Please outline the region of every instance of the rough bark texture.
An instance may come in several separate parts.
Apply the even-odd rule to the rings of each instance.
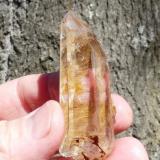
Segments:
[[[108,54],[112,77],[112,85],[113,91],[123,95],[129,102],[133,108],[134,112],[134,125],[126,134],[139,138],[145,144],[151,160],[156,160],[160,159],[160,106],[160,23],[160,0],[100,0],[102,1],[94,0],[80,0],[75,2],[75,9],[82,15],[84,19],[88,21],[101,41]],[[67,10],[67,0],[63,1],[59,0],[0,0],[0,81],[1,83],[14,78],[32,73],[48,72],[52,72],[59,69],[59,25],[62,18]]]

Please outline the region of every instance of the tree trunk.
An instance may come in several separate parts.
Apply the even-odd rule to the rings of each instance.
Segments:
[[[95,0],[75,0],[75,10],[90,24],[100,40],[108,56],[111,71],[113,92],[117,92],[126,98],[132,107],[134,112],[134,126],[124,135],[131,135],[141,140],[147,148],[151,160],[156,160],[160,159],[160,126],[160,95],[160,0],[103,0],[99,1]],[[21,76],[33,73],[48,72],[52,72],[59,69],[59,36],[60,32],[59,27],[62,18],[67,11],[67,7],[68,1],[54,0],[0,0],[0,82],[2,83],[8,80]]]

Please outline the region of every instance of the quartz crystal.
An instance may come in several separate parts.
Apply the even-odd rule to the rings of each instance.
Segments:
[[[64,112],[65,122],[65,136],[59,151],[62,156],[67,157],[71,157],[76,160],[103,160],[110,152],[112,148],[114,137],[114,132],[113,128],[115,116],[115,109],[112,104],[111,99],[109,83],[109,71],[104,51],[102,49],[100,44],[97,40],[95,35],[90,28],[89,25],[76,15],[73,11],[69,11],[65,16],[61,24],[60,51],[60,103],[62,107]]]

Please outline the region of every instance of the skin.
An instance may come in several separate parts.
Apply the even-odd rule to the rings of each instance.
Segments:
[[[53,73],[51,74],[45,74],[31,75],[19,78],[8,82],[0,86],[0,120],[0,159],[9,160],[49,160],[53,154],[57,151],[62,141],[64,134],[64,124],[63,113],[60,106],[58,102],[58,85],[59,87],[58,73]],[[141,142],[136,139],[132,137],[125,137],[116,140],[114,146],[113,151],[107,160],[148,160],[148,156],[145,149]],[[117,134],[129,128],[132,123],[133,119],[133,114],[131,108],[127,102],[120,96],[116,94],[112,94],[112,98],[117,110],[115,127],[115,133]],[[58,159],[64,159],[63,157]]]

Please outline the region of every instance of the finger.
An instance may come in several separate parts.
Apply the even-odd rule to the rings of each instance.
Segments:
[[[39,106],[40,106],[45,102],[50,99],[51,99],[49,93],[48,87],[51,88],[48,85],[48,79],[53,78],[55,82],[56,87],[57,86],[56,82],[60,80],[58,80],[58,75],[57,73],[53,73],[51,74],[40,74],[25,76],[8,82],[2,85],[0,85],[0,119],[4,119],[9,120],[14,119],[18,117],[23,116],[27,113],[35,109]],[[54,82],[52,85],[50,82],[50,85],[54,86]],[[52,96],[53,99],[57,99],[55,98]],[[57,88],[56,91],[58,90]]]
[[[132,137],[126,137],[124,138],[123,138],[116,140],[115,145],[114,149],[113,147],[113,152],[111,154],[107,159],[108,160],[149,160],[147,153],[143,145],[136,139]]]
[[[63,114],[61,108],[58,103],[52,100],[51,100],[47,102],[42,106],[36,110],[32,112],[26,116],[15,120],[9,121],[1,121],[0,124],[0,133],[1,144],[0,142],[1,153],[5,153],[5,155],[10,155],[10,159],[21,159],[25,160],[34,159],[49,159],[58,149],[63,137],[64,125],[63,118]]]
[[[58,88],[55,87],[55,88],[52,87],[57,86],[57,82],[59,81],[57,73],[53,73],[51,74],[46,74],[32,75],[23,77],[19,80],[17,88],[19,96],[20,101],[21,99],[22,104],[28,112],[32,111],[38,107],[36,106],[40,106],[41,105],[48,100],[51,99],[49,92],[49,88],[55,89],[56,88],[56,91],[57,93]],[[50,87],[48,84],[51,78],[53,78],[53,83],[51,84],[50,82]],[[52,96],[52,97],[54,100],[56,99]]]
[[[128,103],[124,98],[117,94],[112,94],[112,99],[114,104],[116,108],[116,116],[115,118],[116,120],[114,128],[115,128],[115,133],[118,133],[123,131],[127,129],[132,125],[133,119],[133,113],[131,108]],[[56,97],[57,101],[59,98],[59,88],[58,90],[59,83],[58,85],[59,79],[57,82],[57,80],[59,76],[58,75],[56,79],[55,76],[56,75],[50,75],[50,77],[48,81],[48,83],[50,87],[49,86],[49,91],[50,95],[54,98]],[[53,84],[58,84],[56,85],[51,85]]]
[[[113,105],[114,104],[116,108],[116,115],[115,120],[116,118],[114,129],[115,127],[115,133],[118,133],[123,131],[130,127],[133,121],[133,113],[131,108],[127,102],[124,98],[116,94],[112,94]]]
[[[117,94],[112,94],[112,99],[114,104],[116,108],[116,115],[115,120],[116,118],[114,129],[115,127],[115,133],[118,133],[123,131],[127,129],[132,125],[133,119],[133,113],[131,108],[127,101],[124,98]],[[49,93],[51,97],[57,100],[59,100],[59,72],[55,74],[57,75],[51,74],[49,80],[48,78]],[[52,85],[55,84],[57,85]]]
[[[59,94],[59,74],[58,72],[50,74],[34,75],[33,75],[22,77],[18,79],[8,82],[0,86],[0,119],[5,119],[7,120],[16,118],[22,116],[24,116],[26,113],[31,111],[42,105],[43,103],[52,98],[53,99],[58,100]],[[117,112],[116,116],[115,131],[117,133],[126,129],[131,125],[132,121],[132,111],[127,102],[121,97],[117,95],[113,94],[112,96],[114,104],[115,104]]]

